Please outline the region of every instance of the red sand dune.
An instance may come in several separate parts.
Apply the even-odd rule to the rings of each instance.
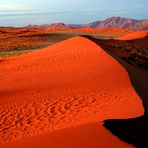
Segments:
[[[69,32],[79,33],[83,33],[98,34],[121,34],[123,35],[128,34],[133,32],[132,30],[117,28],[72,28],[64,24],[54,24],[44,29],[47,31],[52,32],[58,32],[56,33],[62,32],[66,32],[70,33]]]
[[[131,40],[143,38],[147,36],[148,34],[148,32],[146,31],[136,31],[132,33],[130,33],[121,37],[115,39],[122,40]]]
[[[118,139],[118,138],[114,136],[102,126],[102,123],[98,122],[97,123],[93,123],[69,128],[55,131],[39,135],[31,137],[23,138],[25,139],[17,141],[10,143],[8,143],[0,145],[0,148],[39,148],[37,147],[42,148],[40,147],[46,148],[50,148],[48,147],[55,148],[130,148],[134,146],[130,145],[129,145],[119,140]]]
[[[91,33],[98,34],[96,33],[103,34],[125,34],[123,35],[130,33],[134,32],[133,31],[125,29],[113,28],[98,28],[100,29],[92,28],[79,28],[77,29],[71,29],[70,32],[74,32],[87,33]]]
[[[0,143],[10,142],[15,140],[48,132],[49,137],[54,137],[54,133],[48,131],[52,131],[95,122],[110,118],[128,118],[143,115],[144,111],[141,100],[133,88],[127,73],[124,68],[97,45],[88,39],[81,37],[75,37],[44,49],[21,56],[9,59],[0,63],[0,78],[1,82],[0,89],[0,118],[1,116],[0,125]],[[99,131],[107,134],[106,142],[101,142],[107,145],[110,144],[109,137],[113,137],[103,127],[99,126],[94,134],[94,138]],[[117,142],[111,144],[116,146],[121,144],[123,146],[124,144],[114,137],[115,138],[110,138]],[[78,127],[78,135],[74,135],[74,137],[83,135],[83,130],[79,132],[80,129]],[[80,141],[73,140],[72,146],[74,143],[79,145]],[[64,139],[61,134],[66,132],[59,131],[59,136]],[[89,136],[93,141],[93,134]],[[43,136],[41,142],[45,142]],[[73,133],[75,130],[67,131]],[[98,135],[98,145],[100,135]],[[93,125],[91,129],[95,128]],[[59,137],[56,139],[60,141]],[[1,144],[0,147],[4,147]]]

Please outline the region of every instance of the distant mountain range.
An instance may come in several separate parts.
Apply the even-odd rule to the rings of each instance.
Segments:
[[[120,17],[112,17],[101,21],[97,21],[86,24],[72,25],[74,24],[69,25],[72,27],[79,28],[120,28],[124,29],[137,30],[148,30],[148,20],[138,20],[126,18]]]
[[[44,27],[46,27],[50,29],[58,29],[65,30],[79,28],[93,28],[97,29],[102,28],[117,28],[121,29],[138,30],[148,30],[148,20],[138,20],[126,18],[120,17],[110,17],[110,18],[103,20],[101,20],[93,22],[86,24],[71,24],[57,23],[53,23],[49,25],[42,25],[43,28]],[[34,27],[40,27],[41,27],[36,25],[37,26],[34,26]],[[29,26],[27,26],[32,28],[33,26]]]

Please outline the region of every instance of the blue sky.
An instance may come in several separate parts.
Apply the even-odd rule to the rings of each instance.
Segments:
[[[28,21],[28,23],[32,23],[31,20],[33,19],[35,24],[39,24],[43,23],[44,24],[52,21],[56,22],[60,22],[62,21],[65,23],[84,23],[101,19],[105,19],[112,16],[119,16],[132,18],[139,19],[148,19],[148,0],[4,0],[0,1],[0,22],[2,21],[1,25],[13,25],[18,24],[18,26],[21,21],[24,26],[23,20],[24,18],[24,22]]]

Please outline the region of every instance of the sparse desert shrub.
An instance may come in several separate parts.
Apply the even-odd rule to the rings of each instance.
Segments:
[[[128,60],[136,62],[135,61],[137,60],[137,56],[134,54],[130,55],[128,58]]]
[[[127,53],[128,52],[132,52],[133,51],[129,48],[126,48]]]
[[[131,61],[127,60],[127,63],[131,65],[132,64]]]
[[[137,65],[142,68],[147,69],[148,69],[148,62],[138,62]]]
[[[115,45],[116,48],[121,48],[123,47],[119,45]]]
[[[137,52],[144,54],[145,54],[145,51],[142,49],[138,49]]]
[[[126,61],[127,58],[124,56],[122,56],[121,59]]]
[[[143,60],[148,61],[148,56],[142,56]]]

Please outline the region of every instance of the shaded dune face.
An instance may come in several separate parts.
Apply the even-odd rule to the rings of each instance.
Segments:
[[[148,32],[146,31],[135,31],[135,32],[127,34],[127,35],[122,36],[118,38],[115,39],[122,40],[131,40],[143,38],[147,36],[148,34]]]
[[[58,129],[61,129],[87,123],[99,121],[110,118],[129,118],[142,115],[144,111],[141,100],[131,85],[127,72],[112,58],[93,42],[83,37],[75,37],[52,46],[38,51],[14,58],[8,59],[7,61],[0,63],[0,72],[1,70],[0,78],[1,82],[0,89],[0,143],[16,140],[27,136],[31,136]]]

